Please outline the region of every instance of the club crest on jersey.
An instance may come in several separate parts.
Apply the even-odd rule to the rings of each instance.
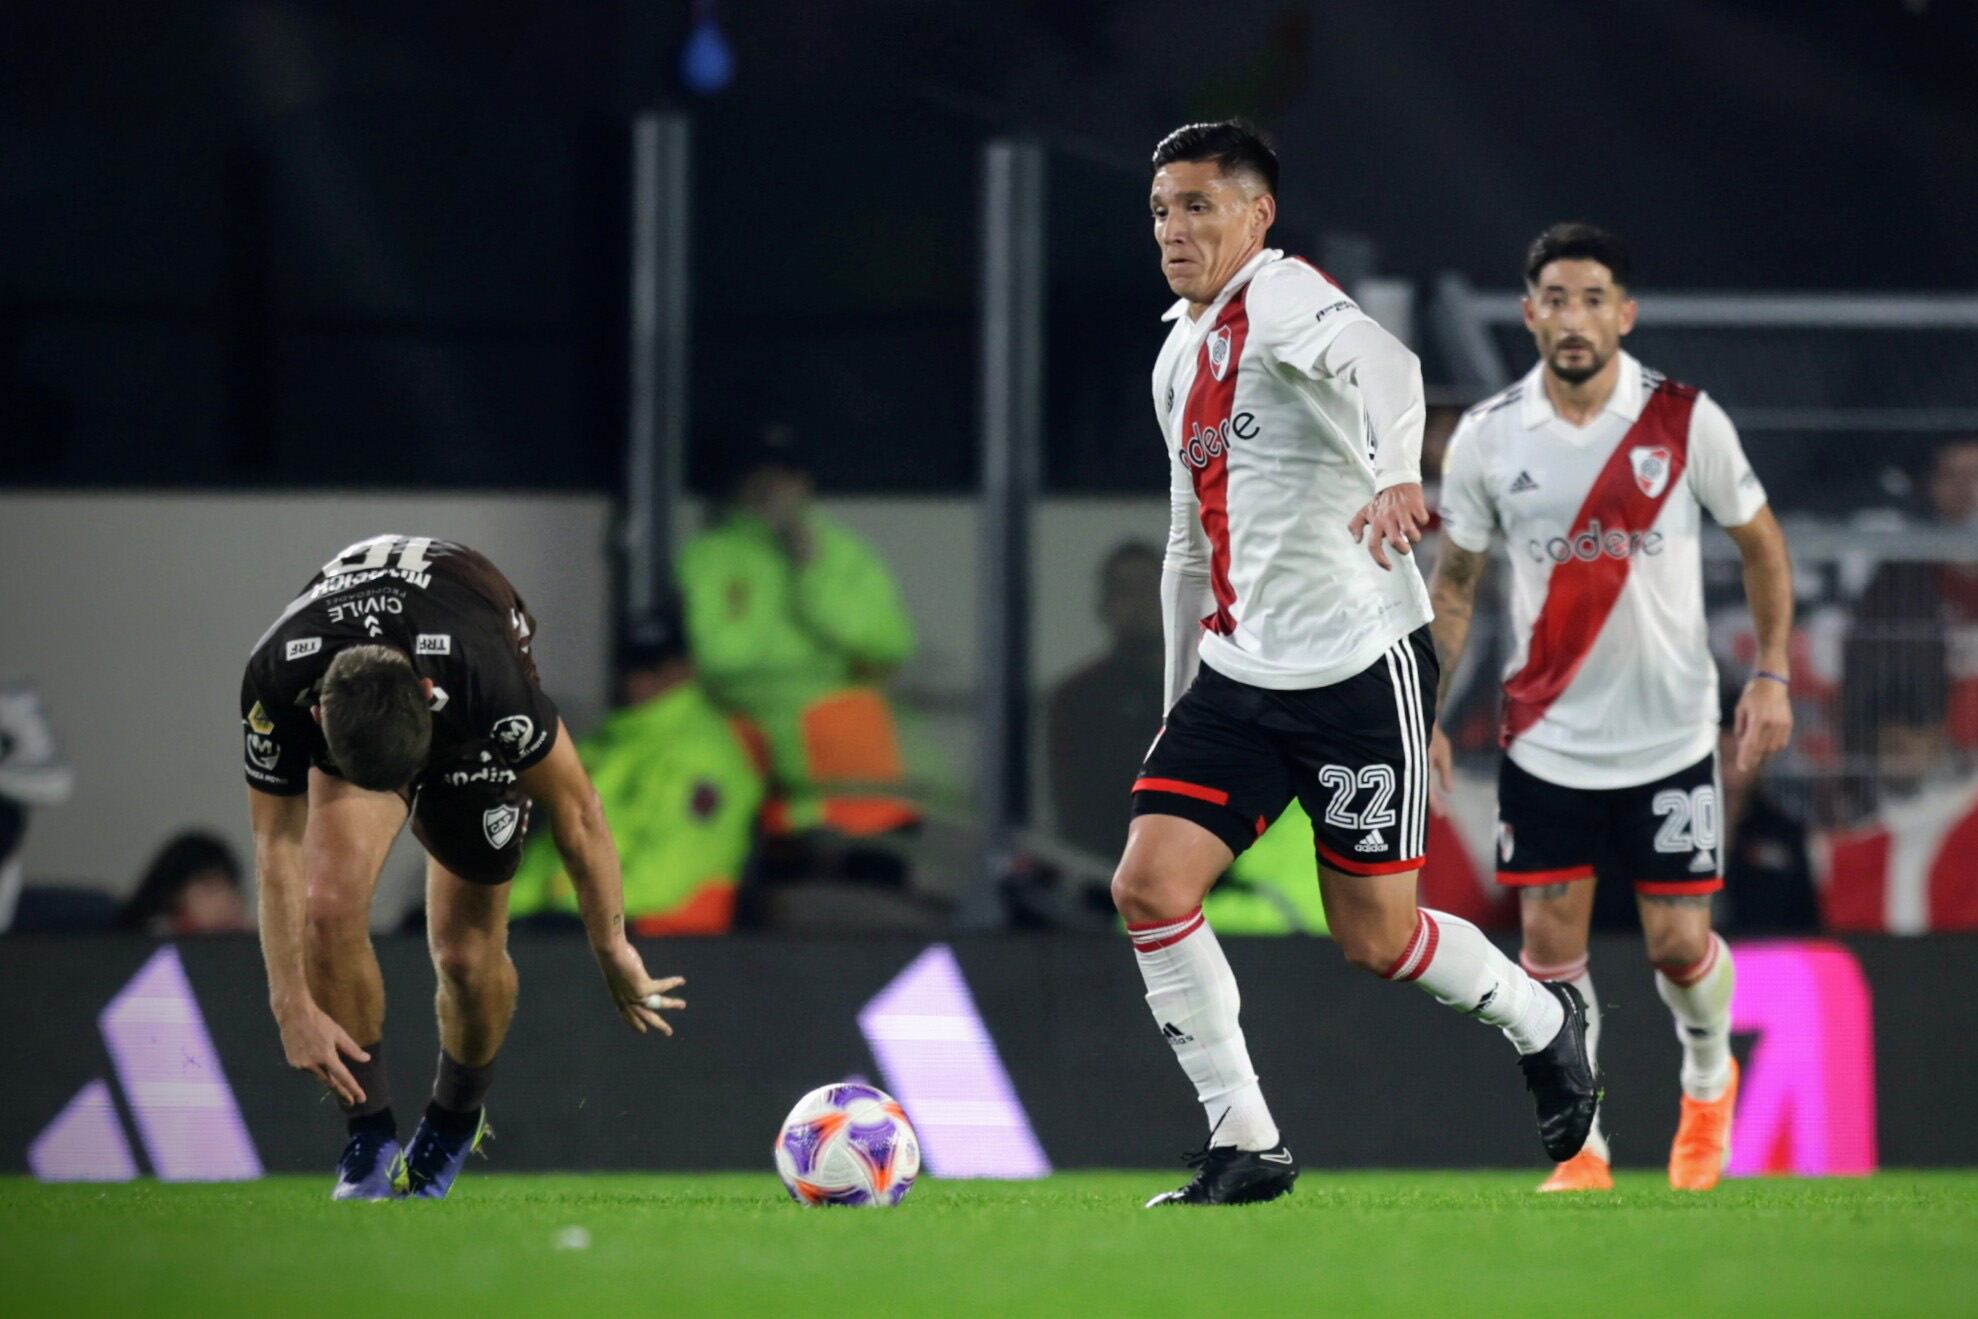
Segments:
[[[1629,455],[1637,484],[1644,494],[1651,499],[1661,496],[1668,484],[1671,472],[1672,456],[1669,448],[1660,446],[1638,446],[1631,449]]]
[[[484,835],[490,846],[498,850],[506,846],[515,834],[521,818],[520,806],[512,804],[500,804],[483,812]]]
[[[279,748],[272,738],[259,733],[249,732],[246,739],[246,750],[249,760],[258,767],[264,770],[274,770],[280,759]]]
[[[1232,333],[1230,328],[1226,326],[1214,332],[1210,337],[1207,348],[1208,364],[1212,375],[1218,382],[1224,379],[1230,365],[1232,342]]]

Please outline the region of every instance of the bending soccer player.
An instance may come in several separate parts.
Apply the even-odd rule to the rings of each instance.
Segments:
[[[682,981],[652,979],[625,934],[618,860],[598,800],[555,708],[540,687],[531,650],[534,622],[519,595],[489,560],[463,545],[427,538],[382,536],[351,546],[326,565],[253,648],[241,690],[249,798],[260,887],[260,927],[272,1003],[289,1065],[317,1076],[337,1098],[348,1118],[348,1140],[338,1165],[335,1199],[443,1198],[487,1128],[483,1103],[514,1006],[517,979],[506,949],[508,882],[519,862],[532,802],[543,810],[579,896],[586,929],[617,1011],[638,1031],[672,1032],[659,1011],[685,1005],[665,995]],[[427,854],[427,912],[442,1048],[431,1102],[409,1144],[399,1147],[381,1044],[385,995],[367,924],[382,862],[408,817]]]
[[[1523,380],[1468,412],[1452,438],[1441,491],[1445,539],[1433,574],[1434,634],[1446,674],[1461,655],[1491,540],[1502,535],[1511,565],[1514,651],[1507,666],[1499,791],[1498,881],[1520,888],[1525,968],[1545,981],[1576,986],[1588,1004],[1590,1047],[1598,1048],[1599,1008],[1588,969],[1588,934],[1596,878],[1633,884],[1658,992],[1673,1014],[1683,1048],[1681,1121],[1668,1164],[1672,1186],[1700,1191],[1714,1186],[1727,1159],[1738,1075],[1730,1050],[1731,953],[1711,928],[1710,895],[1723,886],[1716,756],[1721,702],[1703,606],[1699,545],[1705,509],[1736,542],[1758,643],[1756,670],[1738,702],[1734,730],[1739,767],[1753,770],[1790,739],[1788,647],[1794,601],[1786,542],[1728,416],[1707,396],[1645,367],[1619,347],[1636,320],[1628,253],[1616,237],[1589,225],[1563,224],[1544,232],[1528,254],[1524,314],[1541,360]],[[1609,1147],[1597,1123],[1585,1148],[1558,1166],[1543,1191],[1609,1189]],[[1450,777],[1450,744],[1438,728],[1431,753],[1445,791]]]
[[[1196,1089],[1210,1132],[1189,1184],[1149,1204],[1215,1204],[1269,1200],[1290,1190],[1297,1169],[1266,1104],[1240,1028],[1236,980],[1200,905],[1211,884],[1296,796],[1316,826],[1320,890],[1332,933],[1350,962],[1388,980],[1413,982],[1447,1005],[1499,1028],[1512,1040],[1535,1098],[1543,1146],[1563,1159],[1581,1147],[1598,1102],[1577,992],[1537,982],[1462,919],[1416,907],[1416,877],[1424,856],[1429,784],[1427,746],[1437,681],[1427,592],[1410,552],[1427,521],[1418,468],[1424,409],[1418,360],[1316,268],[1264,245],[1276,213],[1277,157],[1240,123],[1184,126],[1155,150],[1151,208],[1163,273],[1178,299],[1152,381],[1171,468],[1171,523],[1162,584],[1167,651],[1166,722],[1133,786],[1134,816],[1112,891],[1131,935],[1156,1024]]]

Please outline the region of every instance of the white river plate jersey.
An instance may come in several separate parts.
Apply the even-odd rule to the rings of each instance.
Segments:
[[[1707,643],[1699,543],[1703,509],[1728,528],[1748,523],[1767,502],[1727,414],[1704,394],[1665,378],[1623,352],[1617,385],[1605,409],[1583,429],[1558,418],[1544,391],[1540,365],[1518,383],[1466,413],[1450,441],[1441,490],[1442,529],[1455,544],[1480,553],[1501,536],[1512,567],[1511,609],[1515,649],[1505,669],[1504,746],[1519,768],[1549,782],[1598,790],[1651,783],[1703,758],[1715,745],[1719,720],[1718,674]]]
[[[1267,248],[1244,267],[1199,318],[1189,319],[1184,300],[1166,314],[1174,325],[1153,369],[1153,401],[1164,432],[1171,468],[1170,558],[1184,538],[1207,563],[1217,609],[1203,621],[1200,659],[1229,678],[1273,690],[1309,689],[1344,681],[1378,661],[1386,649],[1431,618],[1426,587],[1411,557],[1391,555],[1392,570],[1382,570],[1347,532],[1348,522],[1374,497],[1373,441],[1359,391],[1347,381],[1313,374],[1327,346],[1348,323],[1370,320],[1334,282],[1304,260]]]

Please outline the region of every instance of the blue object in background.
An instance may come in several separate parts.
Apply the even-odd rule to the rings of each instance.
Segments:
[[[734,61],[732,52],[715,19],[712,4],[704,1],[696,6],[695,26],[682,51],[680,69],[683,81],[691,91],[703,94],[715,94],[725,89],[733,79]]]

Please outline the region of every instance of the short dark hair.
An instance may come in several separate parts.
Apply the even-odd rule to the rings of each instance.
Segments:
[[[1241,118],[1190,124],[1176,129],[1163,138],[1153,153],[1152,168],[1156,171],[1173,162],[1215,161],[1222,173],[1250,172],[1262,180],[1268,192],[1275,195],[1278,187],[1279,169],[1276,153],[1265,138]]]
[[[1616,235],[1595,225],[1582,222],[1567,222],[1553,225],[1538,236],[1528,251],[1525,266],[1525,280],[1528,285],[1535,285],[1540,273],[1546,265],[1559,260],[1592,260],[1605,265],[1617,286],[1632,287],[1632,261],[1626,243]]]
[[[117,923],[120,929],[144,930],[154,918],[172,914],[191,879],[200,874],[218,871],[238,893],[243,886],[239,860],[226,842],[215,835],[201,831],[186,831],[171,838],[151,861],[137,888],[123,908]]]
[[[406,654],[385,645],[359,645],[341,651],[332,660],[321,685],[322,725],[330,756],[345,779],[356,786],[375,791],[394,791],[408,784],[425,763],[431,744],[432,720],[424,692]]]

